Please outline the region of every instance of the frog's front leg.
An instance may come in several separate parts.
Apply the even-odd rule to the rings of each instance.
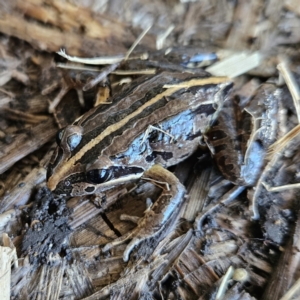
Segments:
[[[115,246],[123,243],[131,239],[124,252],[123,257],[124,261],[129,261],[129,256],[134,247],[138,245],[143,241],[147,239],[155,236],[161,232],[172,218],[178,212],[185,193],[185,188],[179,181],[174,174],[159,165],[155,165],[144,173],[143,180],[151,180],[156,185],[162,188],[162,193],[155,203],[145,211],[145,215],[138,220],[137,227],[121,237],[114,240],[113,242],[109,243],[102,249],[104,252]]]

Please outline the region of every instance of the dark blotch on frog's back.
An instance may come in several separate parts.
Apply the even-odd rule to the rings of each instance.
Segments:
[[[151,162],[156,159],[158,155],[162,157],[162,159],[164,159],[166,161],[172,158],[173,158],[173,153],[171,152],[163,152],[153,151],[152,154],[147,156],[146,159],[147,162]]]

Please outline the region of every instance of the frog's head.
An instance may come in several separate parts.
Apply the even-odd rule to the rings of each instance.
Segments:
[[[85,141],[82,127],[77,125],[71,125],[61,130],[57,134],[57,142],[58,146],[54,152],[51,160],[48,166],[47,175],[47,180],[49,189],[58,195],[71,196],[80,196],[104,191],[126,182],[140,178],[143,175],[144,169],[136,166],[130,166],[119,164],[117,165],[107,156],[99,154],[93,151],[97,144],[97,138],[87,141]]]

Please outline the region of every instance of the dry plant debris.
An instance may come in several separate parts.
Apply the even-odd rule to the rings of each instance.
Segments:
[[[0,281],[4,299],[201,299],[299,299],[299,174],[299,97],[300,71],[299,46],[300,9],[297,0],[239,1],[221,0],[187,1],[127,0],[121,1],[51,0],[5,1],[1,0],[0,35],[0,227],[2,235]],[[142,217],[150,198],[154,202],[161,190],[149,182],[131,183],[109,191],[105,197],[91,196],[56,199],[46,188],[46,168],[55,147],[55,135],[58,129],[65,127],[95,105],[111,105],[109,96],[115,95],[137,78],[146,74],[157,74],[163,70],[192,73],[201,76],[229,76],[234,84],[232,96],[238,108],[230,126],[236,130],[243,123],[252,124],[252,132],[243,128],[243,137],[249,141],[246,153],[248,157],[256,139],[261,141],[265,158],[262,169],[254,183],[248,186],[234,185],[220,173],[209,152],[202,147],[200,151],[171,169],[187,188],[187,195],[181,208],[168,227],[158,237],[147,240],[133,251],[127,264],[123,262],[123,254],[126,245],[120,245],[103,252],[105,245],[124,235],[134,228],[138,217]],[[208,147],[213,151],[214,145],[207,140]],[[10,269],[11,260],[15,265]]]

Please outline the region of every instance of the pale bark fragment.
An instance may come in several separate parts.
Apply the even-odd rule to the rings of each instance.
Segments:
[[[2,242],[3,246],[0,246],[0,283],[1,299],[5,300],[9,300],[10,298],[11,273],[11,267],[14,263],[17,268],[18,266],[17,258],[16,251],[16,250],[14,246],[5,232],[2,236]]]

